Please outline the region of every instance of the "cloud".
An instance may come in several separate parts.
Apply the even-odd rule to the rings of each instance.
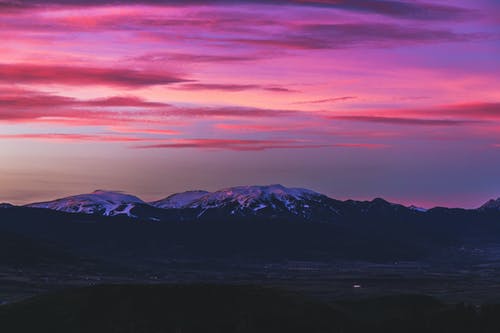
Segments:
[[[303,114],[298,111],[293,111],[238,107],[180,107],[158,102],[152,102],[133,96],[114,96],[106,98],[87,100],[79,100],[73,98],[41,93],[22,89],[20,90],[0,91],[0,122],[13,123],[56,124],[70,127],[75,126],[139,126],[139,124],[148,124],[155,127],[162,126],[174,126],[183,125],[179,121],[208,118],[209,119],[250,119],[295,117]],[[133,107],[123,111],[122,107]]]
[[[142,63],[222,63],[255,61],[278,57],[288,50],[312,50],[343,49],[357,47],[369,47],[374,48],[446,42],[465,42],[490,38],[488,34],[457,32],[453,31],[451,27],[418,25],[411,22],[390,21],[385,23],[377,23],[375,18],[353,21],[349,23],[344,20],[337,23],[322,18],[312,25],[310,20],[287,19],[278,14],[259,16],[262,12],[255,9],[229,11],[224,7],[216,6],[202,10],[191,10],[185,6],[175,9],[139,6],[119,7],[120,1],[107,9],[83,11],[84,15],[75,11],[63,11],[56,15],[33,15],[29,12],[23,16],[4,21],[3,30],[6,36],[16,33],[16,40],[32,43],[43,41],[57,42],[66,41],[68,31],[84,33],[95,32],[108,34],[119,32],[129,33],[128,41],[136,43],[175,43],[204,48],[203,52],[151,52],[137,56],[124,56],[125,60],[132,63],[136,61]],[[360,3],[338,0],[334,2],[320,1],[334,8],[358,8]],[[290,2],[318,6],[318,3],[303,0]],[[162,79],[149,78],[158,84],[164,84]],[[223,53],[215,50],[228,48],[232,51]],[[382,7],[371,5],[367,2],[363,6],[369,8]],[[183,79],[172,73],[171,79]],[[183,47],[183,51],[191,49]],[[41,3],[38,7],[45,8]],[[273,7],[272,10],[282,11]]]
[[[181,90],[212,90],[235,91],[240,91],[254,89],[259,89],[260,87],[259,85],[245,84],[220,84],[198,83],[190,83],[188,84],[184,84],[180,86],[175,88]]]
[[[299,116],[304,113],[300,111],[295,111],[271,109],[240,107],[234,106],[236,107],[189,107],[183,108],[177,107],[162,111],[161,113],[166,116],[185,117],[198,117],[202,118],[206,117],[213,118],[264,118],[287,117]]]
[[[440,108],[436,111],[448,115],[466,117],[474,119],[486,119],[495,120],[500,119],[500,102],[491,102],[487,103],[479,102],[473,103],[464,103],[444,106]]]
[[[338,97],[323,99],[318,100],[302,101],[291,103],[292,104],[317,104],[328,103],[332,103],[349,100],[355,99],[358,97],[352,96],[345,96],[341,97]]]
[[[487,37],[484,33],[459,33],[442,29],[431,29],[399,24],[377,23],[340,23],[338,24],[304,24],[292,26],[286,34],[270,34],[265,37],[243,37],[229,39],[225,41],[242,45],[303,50],[326,49],[342,49],[360,46],[371,47],[392,47],[406,45],[442,42],[460,42],[483,39]]]
[[[50,109],[32,109],[26,110],[4,109],[0,108],[0,122],[27,123],[50,123],[71,126],[102,126],[119,123],[146,123],[159,125],[164,124],[166,125],[177,122],[172,122],[171,118],[191,119],[200,118],[217,119],[221,118],[226,119],[245,119],[288,117],[299,116],[301,112],[264,109],[240,108],[239,107],[205,108],[188,107],[186,108],[173,107],[163,109],[139,110],[127,112],[123,112],[115,110],[75,109],[60,108]]]
[[[119,135],[107,133],[99,134],[50,133],[24,133],[20,134],[0,134],[0,140],[25,140],[50,141],[67,143],[92,142],[127,143],[154,142],[160,143],[131,146],[131,148],[142,149],[174,149],[187,148],[217,150],[246,151],[261,151],[275,149],[300,149],[323,148],[356,148],[375,149],[389,147],[385,144],[369,143],[320,143],[304,140],[282,139],[283,140],[260,139],[233,139],[223,138],[219,139],[197,138],[192,138],[172,139],[168,140],[157,138],[139,136]],[[159,133],[156,131],[136,131],[124,129],[123,133],[147,134],[166,134],[165,132]],[[120,132],[120,128],[114,128],[111,130]],[[175,133],[167,133],[170,135]]]
[[[166,103],[150,102],[135,96],[114,96],[112,97],[104,98],[85,101],[77,101],[76,104],[84,106],[110,107],[163,107],[170,106]]]
[[[109,142],[132,142],[151,141],[151,139],[139,137],[102,134],[89,135],[87,134],[77,134],[55,133],[37,133],[33,134],[0,134],[0,139],[12,139],[39,140],[58,141],[71,142],[86,141]]]
[[[183,82],[188,82],[188,80],[183,79],[174,74],[168,73],[144,71],[120,68],[107,68],[75,66],[49,65],[43,65],[16,63],[10,64],[0,64],[0,82],[10,83],[47,84],[55,84],[76,86],[97,85],[126,87],[129,88],[136,88],[157,85],[164,85]]]
[[[257,131],[275,131],[282,127],[293,128],[292,123],[309,121],[316,125],[324,119],[400,125],[435,126],[455,126],[473,124],[500,119],[500,103],[473,103],[437,106],[421,109],[397,109],[387,110],[369,109],[348,114],[344,111],[311,111],[272,109],[231,106],[210,107],[192,106],[177,106],[166,103],[149,101],[133,95],[113,96],[97,99],[83,100],[29,90],[3,87],[0,91],[0,121],[19,123],[53,123],[71,126],[120,125],[131,123],[146,123],[160,125],[174,124],[176,119],[240,119],[245,120],[256,119],[280,119],[281,122],[287,119],[286,125],[258,124],[217,124],[216,127],[225,130],[243,129]],[[352,99],[351,95],[329,99],[306,101],[297,103],[325,103]],[[121,107],[132,108],[124,111]]]
[[[263,87],[262,89],[267,91],[276,92],[299,92],[299,91],[287,88],[275,86],[269,86],[267,87]]]
[[[238,62],[242,62],[258,60],[262,56],[252,55],[224,55],[181,53],[151,53],[132,58],[132,60],[142,61],[150,63],[151,62],[169,62],[173,61],[176,62],[199,63],[215,63]]]
[[[227,133],[240,133],[253,134],[270,133],[289,134],[295,136],[305,136],[325,139],[329,140],[333,138],[368,138],[371,140],[383,138],[392,138],[401,135],[394,131],[383,131],[371,129],[369,130],[354,130],[351,128],[342,128],[330,123],[326,123],[323,118],[312,118],[311,120],[291,121],[285,122],[281,121],[275,124],[259,124],[245,122],[231,123],[218,123],[213,126],[217,129]]]
[[[252,84],[227,84],[205,83],[187,83],[173,89],[186,90],[216,90],[232,92],[236,92],[248,90],[262,90],[276,92],[294,92],[296,91],[287,88],[276,86],[267,86]]]
[[[2,88],[0,90],[0,122],[25,123],[48,123],[72,126],[85,126],[106,125],[112,123],[124,123],[145,120],[157,110],[169,107],[169,104],[148,101],[135,96],[113,96],[99,99],[83,100],[24,89]],[[123,112],[122,107],[132,107],[134,111]]]
[[[0,111],[8,108],[23,109],[69,107],[81,106],[88,107],[136,107],[151,108],[166,107],[170,104],[148,101],[132,95],[113,96],[89,100],[80,100],[75,98],[51,94],[25,89],[13,89],[0,86]]]
[[[238,133],[246,132],[244,133],[275,132],[288,132],[296,130],[300,130],[305,129],[306,125],[302,123],[298,124],[284,124],[280,125],[260,124],[234,123],[220,123],[214,125],[214,128],[229,132]],[[317,127],[321,123],[316,123]]]
[[[383,15],[398,18],[416,20],[434,20],[438,21],[453,20],[462,20],[474,17],[477,17],[477,12],[469,9],[451,5],[439,4],[435,4],[427,2],[414,2],[390,0],[278,0],[268,1],[270,0],[243,0],[239,1],[229,0],[149,0],[140,2],[143,4],[172,6],[176,6],[219,5],[223,6],[230,5],[245,5],[249,4],[264,5],[283,5],[331,8],[354,12]],[[102,1],[94,0],[52,0],[47,1],[35,0],[31,0],[15,1],[0,1],[0,8],[14,10],[22,8],[28,8],[54,6],[78,6],[82,7],[106,5],[125,4],[137,5],[136,1],[128,0],[124,0],[117,2],[113,0],[106,0]]]
[[[74,105],[76,101],[72,98],[48,94],[22,89],[16,89],[1,87],[0,90],[0,120],[2,116],[1,112],[8,109],[29,108],[42,108]]]
[[[500,120],[500,103],[493,102],[485,103],[480,101],[475,103],[461,103],[449,105],[435,106],[427,108],[417,109],[368,110],[360,113],[354,114],[323,113],[324,117],[335,120],[356,121],[360,122],[377,123],[397,125],[436,126],[453,126],[470,125],[487,124],[488,121],[496,121]]]
[[[469,120],[443,119],[432,119],[412,118],[402,117],[380,116],[359,115],[345,116],[335,115],[330,116],[326,117],[330,119],[361,122],[376,123],[396,125],[406,125],[429,126],[453,126],[469,124],[473,123],[477,123],[477,121]]]
[[[329,7],[366,13],[371,13],[385,15],[400,18],[416,20],[435,20],[439,21],[446,20],[462,20],[468,18],[477,17],[477,11],[455,6],[412,1],[414,2],[401,1],[381,0],[374,1],[372,0],[326,0],[322,1],[312,0],[295,0],[291,2],[314,6]]]
[[[171,148],[190,148],[241,151],[261,151],[273,149],[298,149],[321,148],[380,148],[386,145],[357,143],[342,143],[334,144],[309,142],[301,140],[268,140],[236,139],[181,139],[171,140],[170,142],[150,145],[138,146],[134,148],[146,149]]]
[[[120,133],[146,134],[163,135],[177,135],[181,134],[181,132],[176,130],[165,129],[159,128],[142,128],[118,126],[109,126],[108,129],[113,132]]]

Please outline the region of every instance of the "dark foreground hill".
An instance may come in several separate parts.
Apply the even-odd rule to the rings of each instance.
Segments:
[[[127,286],[112,285],[72,290],[33,298],[16,304],[0,307],[0,320],[2,331],[13,333],[35,332],[66,333],[108,333],[211,332],[225,333],[236,332],[258,332],[265,333],[288,332],[339,332],[344,322],[341,315],[324,304],[312,302],[275,290],[241,286],[221,286],[199,285],[184,286],[166,285]]]
[[[248,286],[194,285],[104,285],[96,287],[76,289],[37,297],[21,302],[0,307],[0,320],[2,332],[17,333],[37,332],[42,333],[153,333],[172,332],[195,333],[199,332],[236,333],[276,333],[365,332],[455,332],[498,332],[500,328],[500,306],[469,307],[464,305],[445,305],[429,297],[419,296],[399,296],[328,304],[307,300],[297,295],[278,290]]]

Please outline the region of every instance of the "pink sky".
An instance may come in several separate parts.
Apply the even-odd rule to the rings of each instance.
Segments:
[[[198,188],[212,190],[233,185],[278,183],[310,188],[339,199],[369,199],[379,196],[402,203],[429,206],[439,205],[475,207],[492,197],[500,197],[500,60],[500,5],[495,1],[356,1],[352,0],[304,1],[157,1],[109,3],[105,1],[0,1],[0,201],[24,203],[102,188],[129,191],[146,199],[156,199],[178,191]]]

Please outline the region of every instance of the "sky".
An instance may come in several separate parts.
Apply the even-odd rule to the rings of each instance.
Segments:
[[[339,199],[370,199],[380,196],[391,201],[425,207],[446,206],[473,208],[500,195],[500,2],[495,0],[419,1],[379,0],[281,0],[257,1],[203,0],[99,1],[67,0],[29,1],[0,0],[0,201],[22,204],[102,189],[125,191],[153,201],[176,192],[197,189],[214,190],[231,186],[280,183],[286,186],[309,188]]]

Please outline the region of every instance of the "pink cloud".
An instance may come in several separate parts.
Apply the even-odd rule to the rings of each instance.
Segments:
[[[181,134],[181,131],[175,130],[165,129],[155,128],[151,128],[123,127],[111,126],[107,128],[112,132],[123,133],[148,134],[163,135],[177,135]]]
[[[218,129],[230,132],[270,132],[291,131],[304,128],[304,124],[298,125],[294,124],[281,126],[261,124],[252,124],[240,123],[236,124],[232,123],[220,123],[213,126]]]
[[[379,0],[375,2],[368,0],[276,0],[271,3],[261,0],[245,0],[238,2],[227,0],[187,0],[183,1],[173,0],[151,0],[142,2],[143,4],[173,6],[194,6],[233,5],[260,5],[265,4],[313,7],[323,7],[355,12],[385,15],[402,19],[421,20],[452,20],[454,21],[477,17],[477,13],[473,10],[458,6],[420,2],[410,2],[394,0]],[[28,0],[20,1],[11,0],[1,2],[0,7],[8,10],[21,9],[26,9],[49,6],[89,7],[98,6],[105,6],[117,3],[109,0],[103,1],[62,0],[40,1]],[[123,5],[130,4],[135,5],[135,1],[127,0],[119,2]]]
[[[488,103],[480,102],[475,102],[473,103],[463,103],[452,105],[444,106],[441,110],[441,112],[450,115],[454,116],[465,117],[473,119],[500,119],[500,102],[492,102]]]
[[[8,83],[50,84],[71,85],[75,86],[96,85],[113,86],[134,88],[157,85],[163,85],[189,81],[179,77],[175,74],[158,72],[151,72],[121,68],[107,68],[76,66],[24,64],[18,63],[12,64],[0,64],[0,81]]]
[[[380,110],[376,109],[372,110],[357,111],[345,112],[340,113],[336,112],[323,113],[326,118],[335,120],[356,121],[362,122],[401,125],[434,126],[451,126],[484,124],[488,121],[493,121],[500,120],[500,103],[490,103],[478,102],[476,103],[461,103],[449,105],[437,106],[419,109],[396,109]]]
[[[430,126],[447,126],[462,125],[474,123],[477,123],[477,121],[462,120],[446,119],[429,119],[417,118],[397,117],[369,116],[356,115],[352,116],[328,116],[329,119],[364,122],[373,123],[389,124],[396,125],[407,125]]]
[[[350,100],[356,99],[358,97],[352,96],[341,96],[343,97],[338,97],[315,100],[305,101],[295,102],[291,104],[315,104],[332,103]]]
[[[140,146],[136,146],[136,148],[146,149],[155,148],[192,148],[217,149],[239,151],[260,151],[274,149],[298,149],[321,148],[381,148],[386,147],[386,145],[376,144],[354,143],[340,143],[334,144],[309,142],[301,140],[274,140],[240,139],[178,139],[165,143]]]
[[[79,101],[76,103],[85,106],[111,107],[162,107],[169,106],[168,104],[155,102],[151,102],[135,96],[115,96],[111,97],[92,100],[84,101]]]
[[[295,92],[295,91],[284,87],[274,86],[270,86],[251,84],[228,84],[206,83],[187,83],[189,84],[184,84],[174,88],[174,89],[185,90],[218,90],[223,91],[236,92],[248,90],[262,90],[276,92]]]
[[[207,54],[185,53],[151,53],[138,56],[131,59],[137,61],[152,62],[164,62],[166,63],[171,62],[194,63],[214,63],[239,62],[243,62],[254,61],[262,58],[262,55],[227,55]]]
[[[53,133],[38,133],[34,134],[0,134],[0,139],[14,139],[37,140],[59,141],[70,142],[86,141],[109,142],[132,142],[151,141],[151,139],[147,139],[139,137],[127,136],[110,135],[98,134],[93,135],[79,134]]]
[[[114,96],[90,100],[79,100],[74,98],[50,94],[24,89],[13,89],[3,87],[0,93],[0,108],[12,108],[21,109],[36,108],[73,107],[77,106],[96,107],[137,107],[152,108],[169,106],[168,104],[148,101],[138,97],[129,95],[121,96]]]

